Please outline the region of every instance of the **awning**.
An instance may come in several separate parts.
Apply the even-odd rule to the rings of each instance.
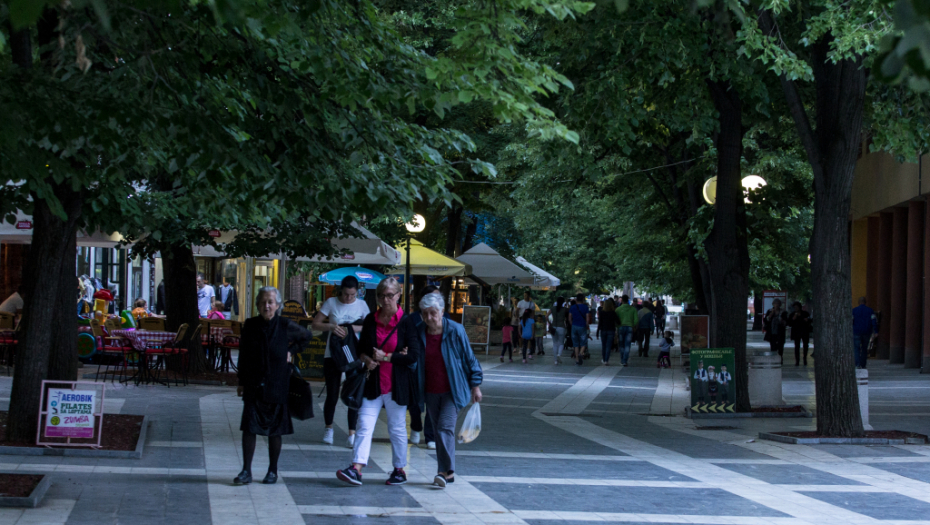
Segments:
[[[313,258],[301,257],[290,259],[299,262],[310,262],[355,265],[379,265],[392,266],[400,263],[402,259],[400,253],[392,247],[382,241],[371,232],[354,221],[350,224],[362,234],[364,238],[356,238],[334,239],[332,243],[337,250],[348,250],[352,253],[342,256],[337,256],[332,259],[318,256]],[[225,255],[221,250],[210,246],[193,246],[195,256],[216,257],[224,257]],[[215,240],[220,245],[232,242],[235,238],[236,232],[224,232]],[[267,254],[256,259],[285,259],[284,254]]]
[[[490,285],[503,284],[511,284],[517,286],[533,286],[535,282],[535,276],[500,255],[493,249],[485,243],[480,243],[459,256],[456,260],[471,265],[473,276]]]
[[[472,274],[472,267],[468,264],[456,260],[429,249],[418,241],[412,240],[410,245],[411,255],[411,275],[456,276],[465,276]],[[396,248],[401,255],[401,261],[387,273],[391,275],[404,275],[406,262],[406,245],[402,244]]]
[[[31,244],[35,224],[30,216],[17,211],[15,224],[10,224],[4,221],[0,222],[0,242],[12,244]],[[98,231],[89,234],[83,231],[78,231],[76,237],[77,246],[84,247],[114,248],[124,238],[118,233],[108,234]]]
[[[518,256],[516,258],[516,262],[528,269],[535,275],[536,279],[532,287],[536,289],[544,289],[553,288],[559,286],[561,283],[560,279],[532,264],[528,262],[525,258]]]

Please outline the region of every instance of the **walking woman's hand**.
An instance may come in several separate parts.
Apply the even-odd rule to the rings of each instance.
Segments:
[[[480,388],[481,387],[476,386],[472,388],[472,401],[475,403],[480,403],[482,399],[482,394]]]
[[[340,338],[344,338],[346,336],[347,332],[345,328],[339,325],[334,324],[332,332],[333,331],[334,332],[336,336]]]

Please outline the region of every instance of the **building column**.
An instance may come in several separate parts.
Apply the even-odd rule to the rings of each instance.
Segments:
[[[900,364],[904,362],[904,350],[906,323],[907,256],[907,243],[908,209],[904,207],[896,207],[893,211],[892,262],[890,318],[891,322],[888,326],[890,333],[889,364]]]
[[[910,201],[908,207],[908,214],[907,272],[905,345],[904,362],[905,368],[920,368],[921,363],[922,347],[923,265],[924,210],[925,204],[921,201]]]
[[[881,359],[888,359],[890,350],[891,302],[892,251],[893,231],[893,213],[881,213],[879,219],[879,227],[880,233],[879,237],[878,266],[878,297],[877,308],[881,316],[881,321],[876,358]]]
[[[880,248],[879,244],[880,232],[880,221],[879,217],[868,217],[867,244],[867,251],[866,290],[867,304],[873,308],[877,308],[879,291],[879,266],[878,262],[880,258],[879,252]],[[856,301],[857,297],[852,299]]]
[[[852,301],[851,308],[857,306],[859,297],[867,297],[867,285],[868,277],[867,273],[868,265],[868,219],[858,219],[860,220],[850,221],[850,255],[851,295]]]

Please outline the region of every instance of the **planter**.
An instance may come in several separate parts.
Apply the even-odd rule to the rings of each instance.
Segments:
[[[0,507],[18,507],[33,508],[37,507],[45,495],[51,484],[51,476],[42,474],[33,474],[17,473],[15,474],[0,474],[0,479],[4,479],[8,480],[15,477],[22,478],[31,478],[36,476],[40,479],[29,494],[24,496],[4,496],[0,495]]]

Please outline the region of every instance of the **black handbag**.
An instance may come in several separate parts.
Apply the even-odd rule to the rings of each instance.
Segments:
[[[342,401],[349,409],[358,410],[362,406],[367,379],[370,371],[366,368],[360,368],[346,372],[346,378],[343,384],[340,397]]]
[[[309,383],[300,376],[299,369],[293,364],[291,364],[291,372],[289,378],[288,401],[288,411],[291,416],[299,420],[306,420],[314,417],[312,391]]]

